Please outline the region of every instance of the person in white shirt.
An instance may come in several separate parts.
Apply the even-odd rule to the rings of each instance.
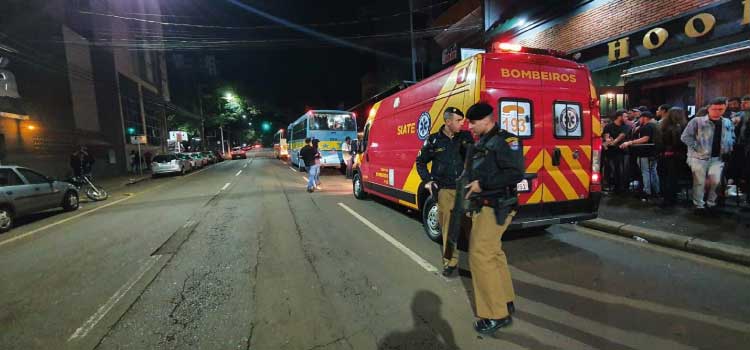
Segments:
[[[343,158],[346,168],[346,177],[351,179],[352,175],[352,166],[351,143],[351,138],[346,136],[345,141],[342,145],[342,152]]]

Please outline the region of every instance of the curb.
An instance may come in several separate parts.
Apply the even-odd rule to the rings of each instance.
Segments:
[[[151,178],[150,174],[149,176],[145,176],[138,178],[133,178],[129,179],[126,183],[124,183],[123,187],[133,185],[147,180]]]
[[[674,234],[662,231],[645,228],[605,219],[598,218],[586,221],[579,222],[578,225],[589,228],[598,230],[632,239],[642,238],[651,243],[702,255],[722,260],[741,264],[746,266],[750,266],[750,249],[742,248],[726,244],[714,242],[692,237]]]

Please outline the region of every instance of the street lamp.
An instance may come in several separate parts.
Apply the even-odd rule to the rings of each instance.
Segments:
[[[226,92],[224,96],[224,97],[227,101],[232,102],[236,99],[236,96],[230,92]]]

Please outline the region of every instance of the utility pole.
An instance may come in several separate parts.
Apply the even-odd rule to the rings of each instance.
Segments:
[[[226,149],[224,145],[224,141],[223,126],[220,126],[221,140],[221,144],[222,154],[225,154],[225,151]]]
[[[202,150],[208,150],[205,135],[205,119],[202,100],[203,100],[203,96],[201,86],[199,83],[197,86],[199,96],[198,100],[199,102],[199,106],[201,121],[201,140]]]
[[[411,52],[412,78],[412,81],[416,82],[416,51],[414,35],[413,12],[413,0],[409,0],[410,22],[410,30]]]

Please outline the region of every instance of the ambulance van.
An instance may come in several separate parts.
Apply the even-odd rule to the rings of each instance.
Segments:
[[[472,104],[482,101],[492,104],[494,116],[500,127],[522,138],[526,170],[525,178],[517,185],[520,208],[509,229],[544,228],[553,224],[574,222],[596,218],[601,195],[600,170],[601,148],[601,124],[598,99],[588,70],[584,65],[565,59],[551,51],[526,48],[513,44],[495,43],[490,53],[476,55],[375,103],[369,111],[358,153],[353,181],[354,196],[362,200],[371,194],[413,209],[420,210],[426,234],[435,241],[441,240],[437,217],[437,204],[426,191],[415,167],[415,159],[423,144],[430,134],[438,131],[443,124],[443,111],[448,107],[457,107],[465,112]]]

